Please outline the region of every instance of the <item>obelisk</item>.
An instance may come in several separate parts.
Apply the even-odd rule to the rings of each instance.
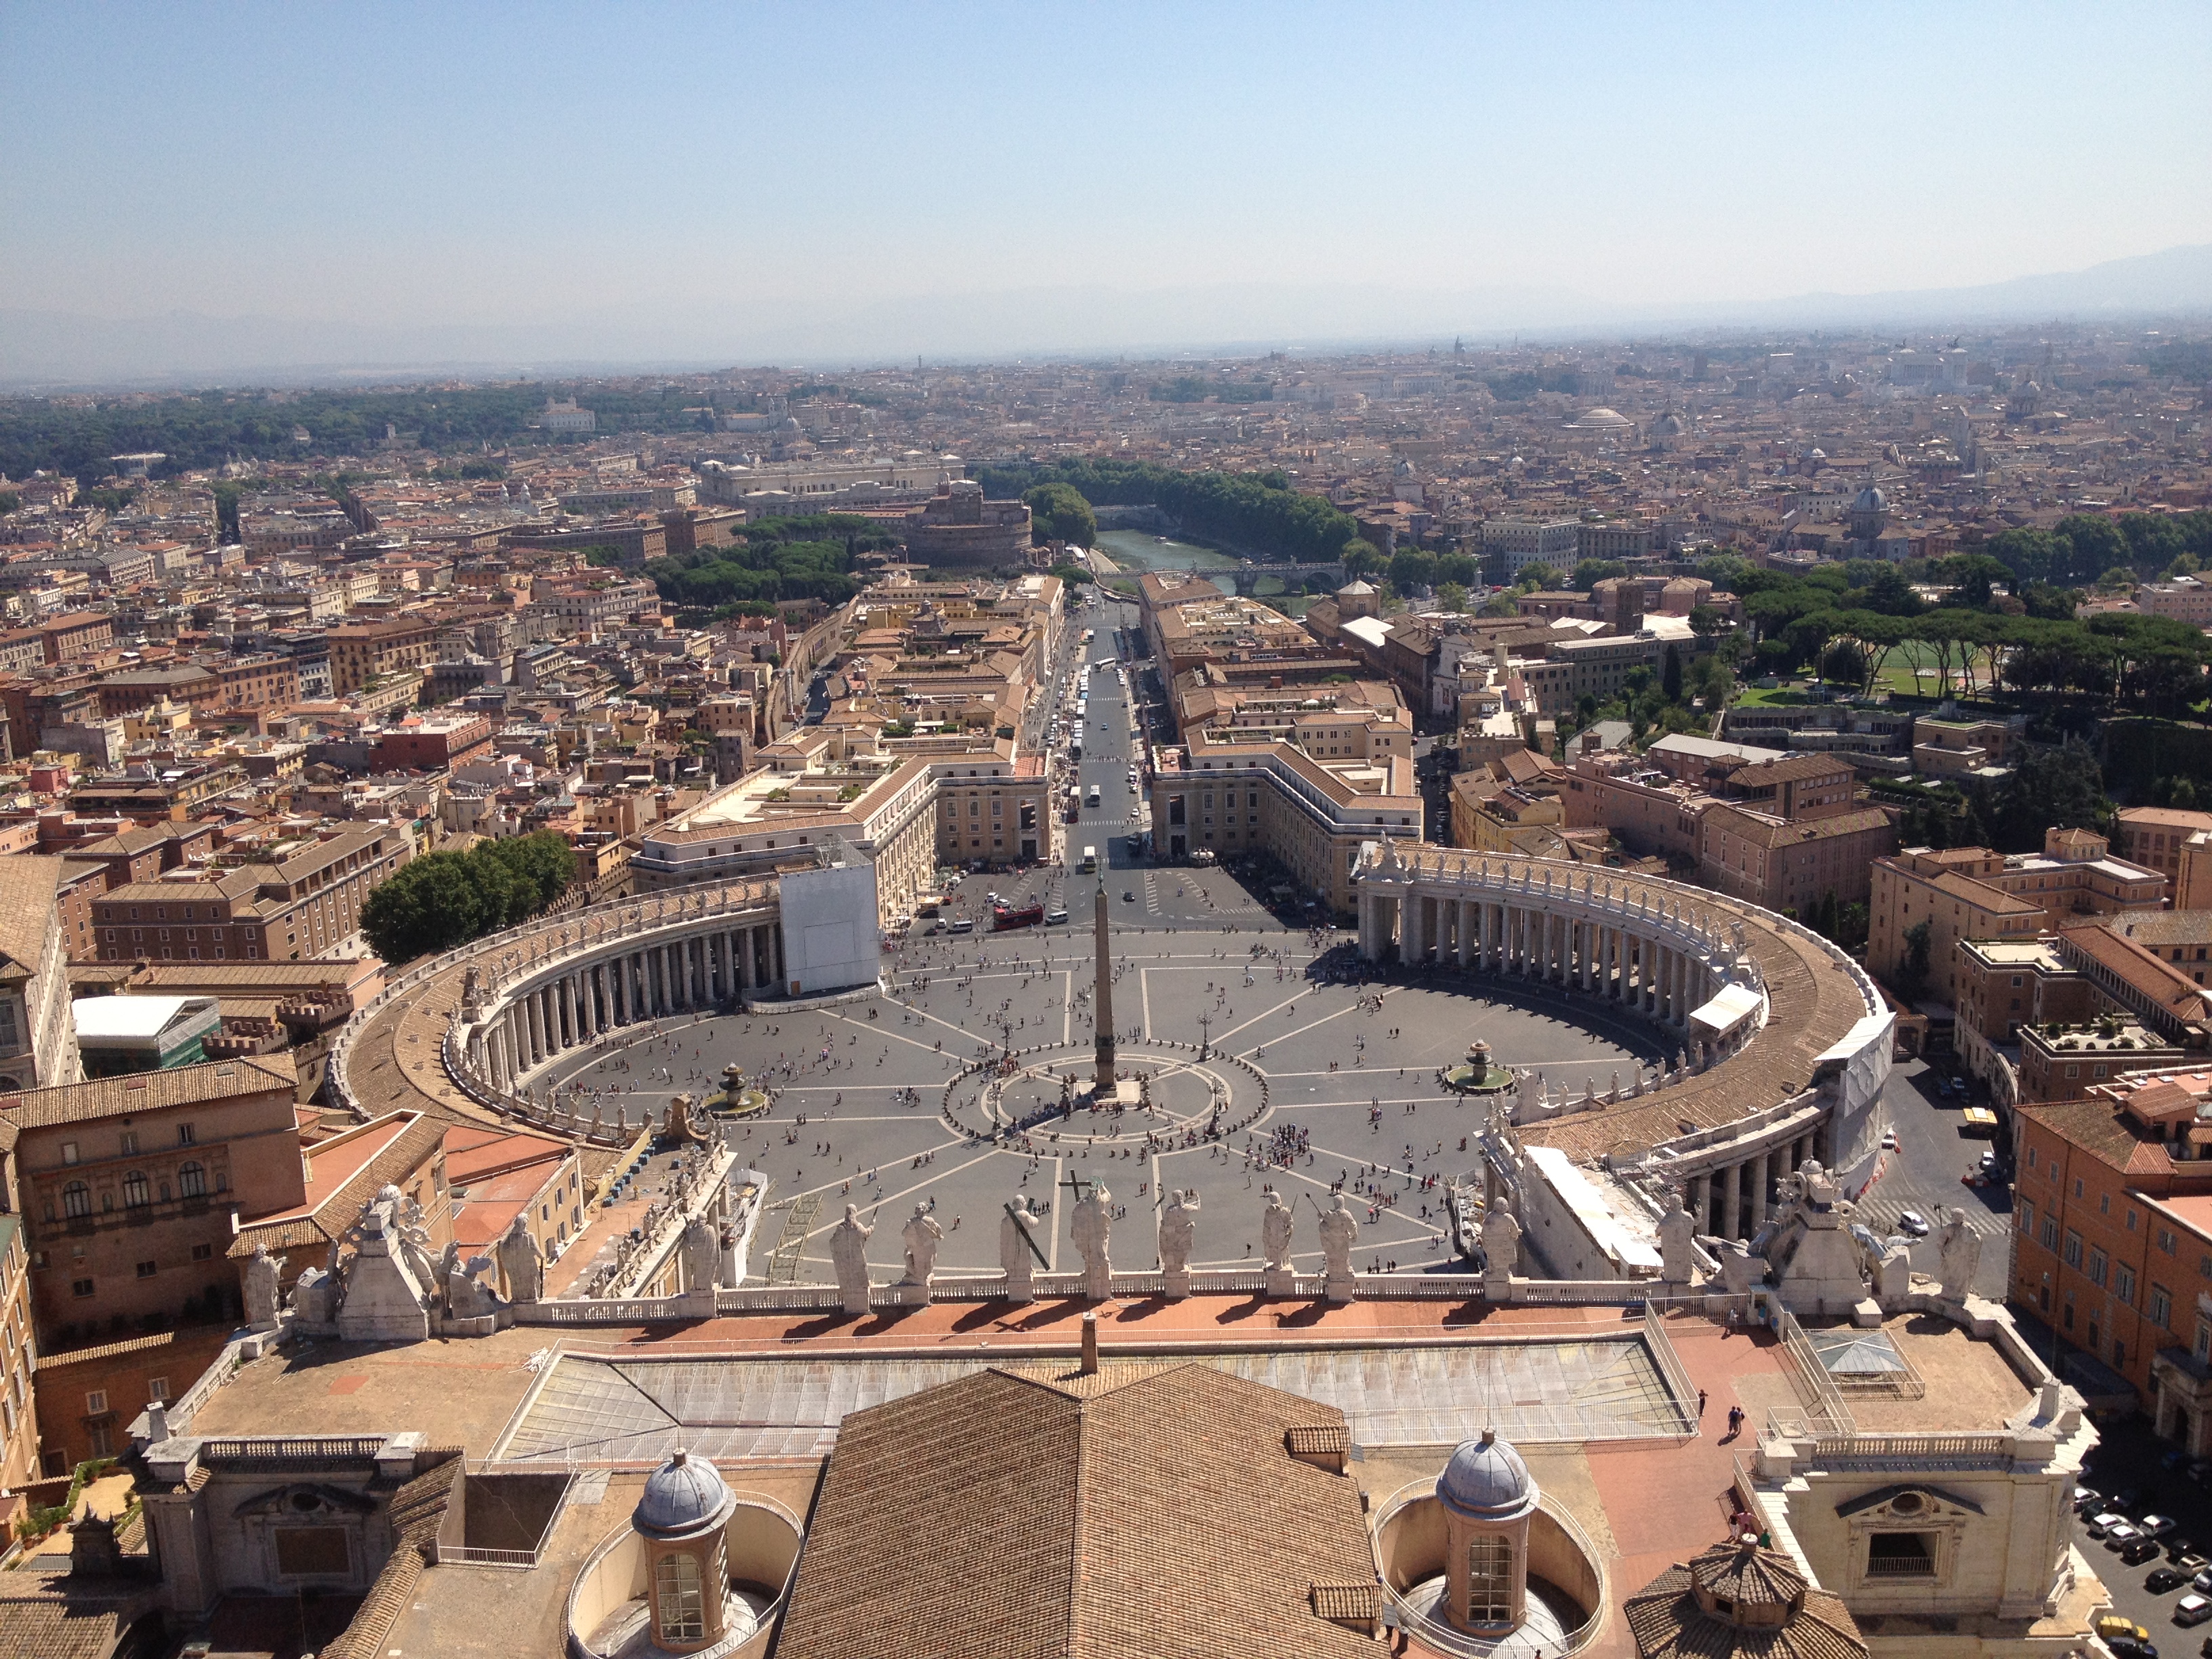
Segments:
[[[1097,887],[1094,902],[1095,955],[1094,999],[1096,1070],[1094,1099],[1110,1100],[1116,1097],[1116,1050],[1110,994],[1112,971],[1108,943],[1108,899],[1102,878]]]

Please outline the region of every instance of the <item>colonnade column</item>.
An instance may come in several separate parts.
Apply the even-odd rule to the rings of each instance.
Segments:
[[[1700,1172],[1688,1177],[1683,1207],[1692,1219],[1693,1231],[1703,1233],[1711,1231],[1705,1212],[1708,1201],[1709,1183],[1705,1173]]]
[[[1741,1165],[1731,1165],[1718,1172],[1724,1183],[1722,1189],[1722,1211],[1720,1235],[1729,1240],[1739,1237]]]
[[[1768,1197],[1771,1179],[1771,1152],[1758,1153],[1750,1162],[1753,1181],[1750,1232],[1754,1233],[1763,1224],[1766,1217]]]

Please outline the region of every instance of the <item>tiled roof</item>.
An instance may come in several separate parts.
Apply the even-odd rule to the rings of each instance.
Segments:
[[[15,1095],[0,1095],[0,1114],[21,1129],[57,1126],[185,1105],[276,1090],[296,1093],[299,1078],[289,1053],[232,1059],[28,1091]]]
[[[392,1495],[387,1515],[395,1541],[393,1550],[347,1628],[319,1650],[320,1659],[380,1659],[396,1619],[412,1601],[415,1586],[434,1552],[435,1540],[456,1480],[461,1477],[463,1455],[460,1448],[436,1449],[421,1455],[440,1460],[435,1466],[404,1484]]]
[[[1803,1589],[1804,1603],[1779,1626],[1741,1628],[1704,1612],[1694,1595],[1691,1566],[1678,1564],[1624,1601],[1623,1611],[1640,1659],[1866,1659],[1868,1648],[1841,1598],[1822,1589]],[[1748,1553],[1779,1564],[1771,1573],[1763,1566],[1756,1574],[1761,1586],[1778,1589],[1785,1579],[1802,1589],[1803,1577],[1772,1552],[1754,1549]],[[1724,1544],[1698,1558],[1701,1567],[1712,1555],[1732,1549]],[[1766,1588],[1746,1587],[1753,1600],[1765,1599]]]
[[[0,956],[33,972],[42,969],[48,927],[55,911],[56,892],[65,868],[62,859],[20,854],[0,857]]]
[[[374,1194],[385,1184],[398,1184],[440,1150],[445,1124],[418,1115],[386,1147],[331,1192],[318,1196],[310,1208],[240,1224],[227,1255],[234,1260],[251,1257],[258,1246],[274,1254],[295,1248],[319,1249],[334,1242],[356,1219]]]
[[[55,1591],[41,1594],[29,1586],[0,1595],[0,1650],[13,1659],[111,1659],[131,1621],[144,1611],[149,1599],[68,1594],[66,1579],[55,1579]]]
[[[994,1370],[847,1418],[823,1486],[778,1650],[787,1659],[1275,1659],[1275,1656],[1371,1655],[1370,1638],[1330,1620],[1374,1577],[1354,1483],[1289,1457],[1285,1436],[1328,1414],[1313,1403],[1195,1364],[1110,1366],[1092,1377],[1042,1368]]]

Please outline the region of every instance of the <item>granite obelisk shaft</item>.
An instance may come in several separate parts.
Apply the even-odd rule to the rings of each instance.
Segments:
[[[1098,1097],[1112,1097],[1116,1090],[1116,1051],[1110,992],[1112,970],[1108,942],[1108,899],[1102,878],[1097,890],[1094,903],[1095,957],[1094,998],[1096,1069],[1095,1092]]]

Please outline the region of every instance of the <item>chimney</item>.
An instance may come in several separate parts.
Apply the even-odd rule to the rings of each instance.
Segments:
[[[1080,1374],[1086,1376],[1097,1375],[1099,1368],[1097,1318],[1096,1313],[1085,1313],[1082,1317]]]
[[[146,1409],[148,1425],[148,1441],[149,1444],[160,1444],[169,1438],[167,1408],[163,1403],[157,1401],[149,1402]]]

